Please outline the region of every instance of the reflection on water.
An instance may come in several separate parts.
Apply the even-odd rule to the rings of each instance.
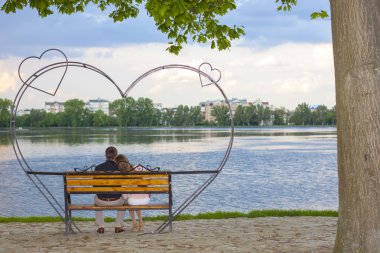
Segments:
[[[69,145],[73,145],[87,143],[99,143],[110,142],[110,141],[122,144],[147,144],[157,142],[187,142],[191,140],[206,138],[228,136],[229,132],[228,130],[196,129],[190,129],[156,128],[158,129],[150,128],[79,128],[75,129],[65,128],[55,128],[51,129],[27,129],[17,130],[17,139],[26,139],[32,143],[64,143]]]
[[[154,128],[50,128],[48,129],[40,128],[38,129],[20,129],[16,130],[18,140],[27,140],[32,143],[62,143],[70,145],[89,143],[98,143],[113,142],[123,144],[147,144],[157,142],[185,142],[207,138],[226,137],[230,136],[231,129],[221,128]],[[294,128],[274,127],[261,128],[245,128],[235,129],[234,135],[237,137],[252,136],[317,136],[334,137],[336,134],[335,128],[308,128],[292,127]],[[0,132],[0,145],[10,144],[9,132],[4,130]]]
[[[243,128],[235,129],[234,145],[229,159],[223,171],[217,178],[185,212],[192,213],[221,210],[234,210],[246,212],[253,209],[267,209],[271,208],[290,209],[298,208],[309,209],[337,209],[336,128],[311,128],[294,127],[274,128]],[[42,171],[64,171],[79,167],[104,162],[104,149],[109,145],[115,145],[120,152],[126,154],[133,163],[155,166],[174,171],[185,170],[210,170],[218,167],[226,151],[229,141],[230,129],[220,128],[194,128],[190,129],[172,128],[100,128],[82,128],[76,129],[58,128],[56,129],[23,129],[17,131],[18,141],[23,154],[33,170]],[[0,132],[0,216],[56,215],[23,173],[15,158],[7,130]],[[209,177],[204,175],[173,175],[174,205],[178,206],[194,190]],[[63,191],[62,178],[58,176],[40,176],[41,180],[50,188],[59,201],[63,201]],[[76,212],[83,216],[93,216],[93,212]],[[156,213],[147,212],[147,215]]]

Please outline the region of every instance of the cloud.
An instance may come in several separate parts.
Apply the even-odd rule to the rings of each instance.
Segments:
[[[272,55],[270,55],[266,57],[259,60],[260,61],[255,62],[255,66],[261,67],[268,66],[275,66],[279,64],[278,60]]]
[[[297,78],[277,79],[273,81],[272,80],[272,85],[278,87],[275,92],[279,94],[290,94],[292,93],[303,94],[307,95],[315,90],[319,87],[317,80],[316,81],[311,72],[307,73],[301,73],[299,77]]]
[[[102,13],[91,13],[87,12],[82,14],[87,18],[96,22],[97,23],[103,23],[108,21],[111,19],[108,16]]]
[[[307,102],[311,104],[324,104],[331,108],[335,103],[335,98],[332,47],[330,43],[287,43],[263,49],[253,49],[243,46],[237,46],[228,51],[218,52],[209,50],[207,46],[188,45],[178,57],[165,52],[166,43],[147,43],[108,48],[81,48],[78,54],[78,48],[68,48],[64,49],[69,59],[90,64],[102,70],[114,80],[124,92],[138,78],[148,71],[164,65],[173,64],[181,64],[190,66],[197,70],[201,63],[208,62],[221,71],[222,77],[219,84],[225,92],[228,97],[245,98],[249,101],[253,101],[259,98],[276,106],[284,106],[289,109],[294,109],[300,102]],[[135,97],[148,97],[164,106],[173,106],[184,104],[193,106],[204,100],[222,99],[221,93],[213,85],[202,87],[200,83],[198,73],[192,71],[177,69],[159,70],[145,77],[131,89],[129,95]],[[70,98],[79,98],[85,100],[99,97],[111,100],[120,98],[120,94],[103,76],[90,71],[78,68],[70,68],[62,84],[62,88],[57,97],[49,97],[32,100],[24,104],[32,105],[37,108],[43,107],[43,102],[52,100],[63,101]],[[4,66],[8,64],[8,59],[2,59],[0,63]],[[75,57],[71,58],[71,51]]]
[[[172,69],[174,70],[163,71],[159,72],[153,77],[155,80],[169,82],[167,83],[172,83],[177,85],[180,84],[186,84],[190,82],[190,80],[188,79],[191,75],[192,74],[187,71],[186,71],[179,69]]]
[[[16,87],[16,80],[14,76],[8,72],[0,72],[0,94],[12,91],[15,91]]]

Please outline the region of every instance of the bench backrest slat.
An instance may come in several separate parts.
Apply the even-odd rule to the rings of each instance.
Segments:
[[[107,175],[95,175],[75,174],[65,175],[65,188],[67,193],[77,194],[86,193],[145,193],[143,192],[152,193],[169,193],[170,189],[170,177],[166,174],[140,174],[136,173],[132,174],[121,174],[114,173]]]
[[[156,186],[168,185],[168,180],[158,180],[146,179],[148,180],[142,179],[108,179],[104,180],[94,179],[69,179],[71,180],[67,180],[67,186],[92,186],[97,185],[95,186],[110,185],[121,185],[125,186],[142,185],[158,185]]]

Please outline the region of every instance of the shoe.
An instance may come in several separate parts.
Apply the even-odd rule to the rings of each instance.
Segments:
[[[139,230],[139,226],[137,222],[135,221],[133,222],[132,223],[132,227],[131,231],[134,232],[138,232]]]
[[[97,229],[97,233],[102,234],[104,234],[104,229],[105,228],[101,227]]]
[[[120,233],[126,231],[121,227],[115,227],[115,233]]]
[[[144,225],[142,222],[140,224],[139,222],[139,226],[138,231],[144,231]]]

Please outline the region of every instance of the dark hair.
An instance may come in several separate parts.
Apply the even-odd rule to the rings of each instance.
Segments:
[[[117,155],[118,152],[116,148],[112,146],[110,146],[106,149],[105,153],[107,160],[114,160]]]

